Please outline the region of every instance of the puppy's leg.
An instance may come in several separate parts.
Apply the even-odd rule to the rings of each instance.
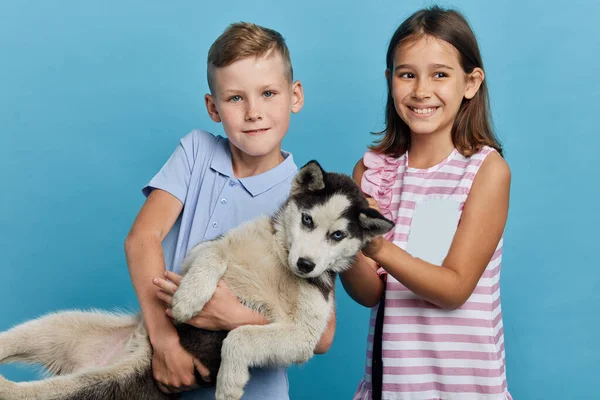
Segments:
[[[201,311],[206,303],[210,300],[214,293],[219,281],[225,272],[227,267],[227,261],[222,255],[218,247],[216,242],[208,242],[196,246],[190,253],[184,263],[183,270],[185,272],[180,285],[173,298],[172,312],[175,320],[179,322],[186,322]]]
[[[10,382],[0,377],[0,399],[7,400],[78,400],[82,399],[97,400],[105,399],[120,400],[126,400],[135,398],[154,399],[167,399],[154,385],[151,378],[151,349],[146,337],[135,335],[128,344],[128,354],[110,365],[99,367],[93,367],[69,374],[32,382]]]
[[[123,354],[124,348],[140,321],[137,317],[97,312],[89,312],[69,311],[49,315],[18,325],[7,331],[0,334],[0,363],[16,362],[35,363],[43,364],[51,374],[60,374],[69,373],[88,366],[106,365]]]
[[[262,326],[247,325],[235,329],[228,334],[223,343],[221,364],[217,378],[216,400],[240,400],[244,392],[243,388],[249,379],[249,366],[285,365],[304,362],[311,357],[318,341],[317,333],[313,334],[304,327],[294,324],[287,324],[274,323]]]

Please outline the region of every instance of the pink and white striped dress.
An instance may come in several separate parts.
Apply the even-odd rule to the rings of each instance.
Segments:
[[[511,399],[506,383],[504,342],[499,283],[503,240],[501,241],[469,300],[457,310],[444,310],[418,297],[389,274],[387,278],[382,340],[382,363],[383,367],[382,400],[443,399],[490,399]],[[383,214],[397,223],[386,238],[405,250],[409,238],[414,210],[424,201],[446,199],[455,201],[460,213],[468,195],[474,179],[485,157],[495,150],[485,147],[471,157],[464,157],[455,149],[442,163],[427,169],[408,168],[407,153],[397,159],[368,151],[362,161],[368,169],[364,173],[361,184],[363,191],[378,200]],[[371,400],[371,373],[374,328],[377,311],[376,306],[372,309],[368,339],[365,375],[353,400]],[[381,268],[378,273],[386,273]]]

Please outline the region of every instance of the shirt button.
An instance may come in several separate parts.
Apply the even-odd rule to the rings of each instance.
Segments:
[[[221,204],[226,204],[227,203],[227,199],[226,198],[222,198],[224,199],[221,199]]]
[[[232,187],[236,185],[236,182],[231,180],[229,182],[229,186],[230,186]]]
[[[212,227],[215,228],[217,228],[219,225],[219,223],[215,221],[215,222],[212,223]]]

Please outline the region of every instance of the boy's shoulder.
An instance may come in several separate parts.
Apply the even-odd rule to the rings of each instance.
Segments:
[[[194,129],[181,138],[181,143],[186,147],[198,147],[202,148],[208,145],[213,145],[221,139],[221,137],[207,131],[200,129]]]
[[[224,138],[201,129],[194,129],[180,139],[180,146],[183,150],[187,158],[194,160],[202,159],[209,156],[211,154],[216,150],[218,146],[224,146],[225,144]]]

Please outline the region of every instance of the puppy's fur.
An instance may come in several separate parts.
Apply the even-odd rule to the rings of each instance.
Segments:
[[[390,230],[394,224],[369,207],[359,189],[348,176],[323,171],[318,162],[312,161],[302,168],[295,177],[289,198],[273,217],[260,217],[235,229],[218,239],[194,246],[182,265],[183,280],[173,299],[173,312],[182,345],[210,369],[218,400],[236,400],[242,397],[244,387],[249,378],[248,367],[276,365],[281,366],[308,361],[326,327],[333,304],[331,293],[337,273],[349,268],[353,263],[359,250],[373,238]],[[40,381],[20,383],[10,382],[0,376],[0,399],[10,400],[25,399],[95,400],[116,399],[167,399],[172,397],[159,391],[153,381],[151,369],[152,349],[141,317],[100,312],[69,311],[49,315],[20,325],[0,334],[0,363],[19,362],[41,363],[54,376]],[[183,323],[199,312],[212,296],[220,279],[224,279],[231,291],[246,305],[266,316],[270,323],[263,326],[246,325],[228,332],[213,332],[195,328]]]

